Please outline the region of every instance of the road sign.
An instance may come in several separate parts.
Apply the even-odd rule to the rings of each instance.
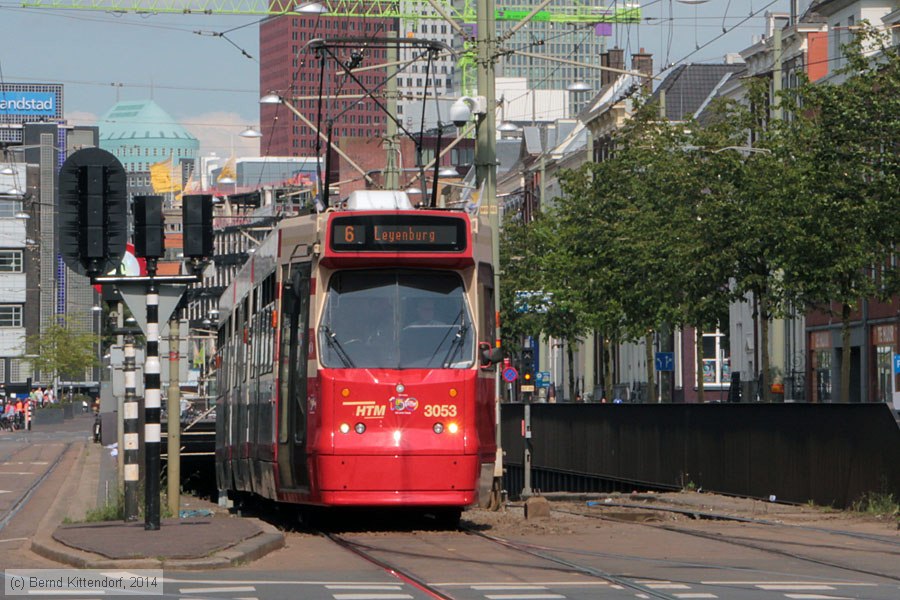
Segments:
[[[526,313],[530,312],[541,313],[547,313],[548,307],[552,306],[552,293],[541,291],[515,291],[515,311],[518,313]]]
[[[58,212],[59,234],[59,248],[65,262],[71,269],[82,275],[96,275],[110,271],[118,266],[124,253],[127,236],[127,217],[126,174],[124,168],[113,154],[98,148],[85,148],[74,153],[67,158],[59,172],[59,203]]]
[[[145,276],[148,274],[146,266],[146,259],[142,257],[136,257],[134,245],[130,243],[126,243],[126,249],[124,254],[118,267],[110,271],[107,275],[138,276]],[[94,288],[98,294],[102,294],[103,290],[101,285],[95,283]]]
[[[542,371],[537,373],[536,372],[535,381],[536,385],[541,388],[545,388],[549,387],[551,380],[551,376],[550,372],[546,371]]]
[[[894,371],[895,374],[900,374],[900,354],[895,354],[893,359]]]
[[[655,367],[656,371],[674,371],[674,352],[657,352],[655,355]]]
[[[147,282],[120,282],[116,285],[142,331],[147,334],[147,319],[146,315],[147,295]],[[159,284],[158,289],[158,323],[160,337],[167,335],[169,318],[177,306],[186,288],[185,284]]]
[[[505,381],[509,383],[514,382],[518,378],[518,374],[517,370],[513,367],[506,367],[502,372],[502,376]]]

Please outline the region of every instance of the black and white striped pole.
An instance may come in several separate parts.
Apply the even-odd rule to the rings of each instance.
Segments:
[[[124,354],[123,371],[124,377],[125,397],[123,405],[124,423],[124,433],[123,437],[124,447],[124,521],[136,521],[138,517],[138,503],[139,469],[138,459],[139,451],[139,418],[136,390],[135,355],[134,336],[129,333],[124,336],[123,350]]]
[[[144,371],[145,401],[145,435],[146,453],[145,466],[146,470],[145,491],[145,530],[158,530],[160,526],[160,480],[161,408],[159,345],[159,321],[158,317],[159,291],[157,283],[152,279],[156,274],[156,260],[147,259],[148,275],[152,278],[147,287],[146,306],[147,325],[146,334],[146,353]]]

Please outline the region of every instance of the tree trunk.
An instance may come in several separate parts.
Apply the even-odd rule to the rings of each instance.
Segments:
[[[653,333],[649,331],[645,339],[646,363],[646,369],[647,381],[645,402],[651,403],[656,402],[655,367],[653,343]]]
[[[695,342],[696,364],[697,390],[697,403],[704,403],[704,389],[703,366],[703,330],[702,326],[697,326],[695,330]]]
[[[841,321],[842,321],[841,328],[842,350],[841,357],[841,388],[839,402],[850,403],[850,378],[852,349],[850,343],[850,322],[851,306],[845,302],[842,306]]]
[[[576,395],[576,382],[574,372],[574,353],[572,348],[573,344],[571,339],[566,339],[566,354],[568,363],[569,381],[568,389],[569,391],[569,401],[574,402]],[[576,339],[575,343],[577,343]]]
[[[613,379],[612,340],[609,338],[604,338],[604,359],[606,371],[604,395],[607,399],[611,401],[614,382]]]
[[[769,343],[768,345],[769,331],[769,312],[767,308],[767,298],[761,294],[759,303],[760,321],[760,334],[762,385],[761,396],[762,402],[772,402],[771,393]]]

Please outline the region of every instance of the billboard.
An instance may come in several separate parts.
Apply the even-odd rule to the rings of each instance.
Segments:
[[[0,86],[0,123],[26,123],[44,120],[49,121],[58,121],[63,119],[63,86],[59,84],[28,84],[4,83]]]

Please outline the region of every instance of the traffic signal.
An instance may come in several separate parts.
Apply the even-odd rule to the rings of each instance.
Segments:
[[[526,385],[534,385],[534,350],[530,348],[526,348],[522,350],[521,358],[522,362],[522,383]]]
[[[186,258],[210,258],[213,254],[212,200],[212,195],[202,194],[200,195],[184,195],[182,201],[183,229],[184,235],[183,253]]]
[[[127,235],[127,219],[126,174],[124,168],[114,155],[98,148],[86,148],[75,152],[68,157],[59,171],[58,236],[60,253],[67,266],[81,275],[101,275],[118,267],[124,254]]]
[[[161,258],[165,255],[164,240],[164,220],[162,210],[162,196],[134,196],[133,201],[134,227],[134,243],[136,256],[148,258]]]

